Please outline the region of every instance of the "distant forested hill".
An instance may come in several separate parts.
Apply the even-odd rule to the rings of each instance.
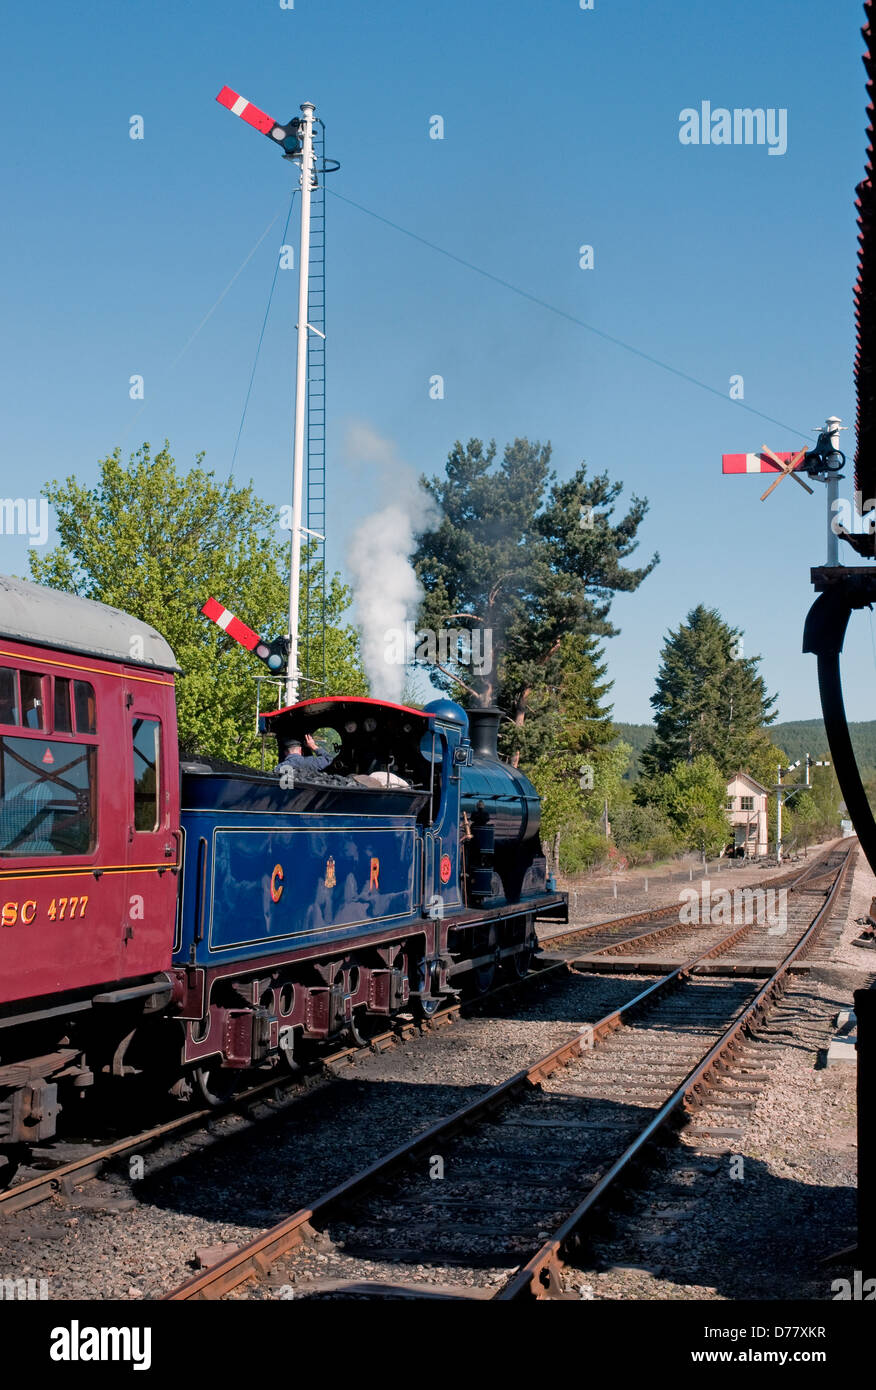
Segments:
[[[768,732],[772,741],[787,753],[792,762],[809,752],[815,758],[830,757],[823,721],[819,718],[805,721],[792,721],[773,725]],[[876,775],[876,721],[862,721],[849,723],[850,735],[862,777],[865,781]]]
[[[791,762],[803,757],[808,751],[814,759],[830,757],[822,719],[816,719],[778,723],[767,729],[772,742],[786,754]],[[849,728],[862,777],[865,782],[876,777],[876,720],[850,723]],[[633,747],[632,765],[625,780],[635,780],[639,774],[638,759],[652,736],[652,725],[615,723],[619,738]]]
[[[631,724],[615,722],[615,726],[620,740],[631,745],[633,750],[630,767],[625,775],[624,781],[635,781],[639,774],[639,758],[652,737],[653,731],[653,726],[649,724]]]

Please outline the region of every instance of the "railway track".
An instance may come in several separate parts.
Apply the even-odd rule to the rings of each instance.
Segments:
[[[25,1169],[23,1178],[0,1192],[0,1220],[61,1194],[68,1197],[79,1187],[106,1172],[122,1168],[133,1156],[153,1155],[203,1130],[221,1142],[223,1120],[233,1129],[254,1124],[262,1117],[272,1119],[319,1085],[331,1081],[336,1068],[444,1026],[473,1011],[510,1003],[520,992],[562,977],[571,968],[610,973],[652,973],[664,946],[671,942],[679,963],[695,951],[702,957],[701,971],[707,969],[707,947],[723,942],[724,931],[713,931],[709,943],[704,942],[701,928],[692,929],[678,922],[678,904],[671,905],[552,935],[547,945],[548,953],[527,976],[507,981],[476,999],[448,1002],[430,1021],[399,1020],[362,1044],[341,1048],[323,1056],[300,1076],[272,1077],[249,1088],[220,1106],[195,1110],[87,1151],[70,1160],[53,1163],[50,1150],[37,1161],[50,1165],[43,1170]],[[829,871],[831,856],[839,852],[834,848],[801,871],[796,871],[770,881],[770,886],[799,886]],[[620,964],[615,960],[616,954],[624,953]],[[587,944],[583,953],[579,942]]]
[[[570,960],[585,955],[589,957],[621,947],[641,937],[670,942],[686,929],[679,919],[680,892],[686,888],[698,889],[704,881],[691,879],[689,883],[679,885],[679,896],[671,903],[582,926],[573,926],[545,933],[541,945],[552,955],[560,955]],[[707,879],[713,894],[758,889],[763,890],[802,887],[828,871],[832,856],[842,852],[842,841],[837,841],[801,869],[797,868],[752,884],[736,885],[729,870],[719,878]]]
[[[445,1027],[464,1016],[491,1006],[502,1007],[524,990],[547,984],[569,972],[566,963],[558,960],[498,986],[477,999],[448,1002],[429,1020],[398,1019],[391,1027],[373,1035],[363,1043],[326,1053],[297,1076],[272,1077],[251,1087],[218,1106],[192,1110],[167,1121],[97,1147],[66,1162],[52,1163],[50,1150],[36,1161],[51,1164],[43,1171],[24,1170],[26,1175],[0,1192],[0,1220],[58,1195],[70,1195],[74,1189],[116,1167],[135,1155],[154,1154],[201,1131],[214,1132],[223,1120],[241,1124],[257,1123],[260,1115],[272,1119],[321,1085],[330,1083],[338,1069],[355,1064],[357,1060]],[[63,1153],[67,1148],[84,1146],[62,1144],[56,1147]]]
[[[795,966],[814,949],[842,893],[855,847],[842,847],[797,876],[789,892],[788,930],[770,944],[776,958],[765,981],[735,974],[734,952],[768,948],[756,924],[743,924],[705,941],[694,955],[644,987],[630,1001],[358,1173],[166,1296],[175,1301],[242,1295],[258,1297],[413,1297],[514,1299],[563,1295],[562,1268],[599,1207],[630,1177],[648,1144],[704,1104],[732,1116],[752,1105],[750,1078],[759,1079],[745,1052],[745,1041],[782,993]],[[724,959],[724,976],[705,976],[703,970]]]

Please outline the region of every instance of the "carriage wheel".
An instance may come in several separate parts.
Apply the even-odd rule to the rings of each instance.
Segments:
[[[239,1075],[236,1071],[222,1067],[217,1059],[214,1059],[193,1071],[192,1078],[197,1093],[207,1106],[214,1107],[220,1106],[231,1098],[239,1086]]]

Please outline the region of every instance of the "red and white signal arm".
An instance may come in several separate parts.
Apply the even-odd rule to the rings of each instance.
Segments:
[[[199,611],[236,642],[265,663],[269,670],[276,674],[286,666],[289,650],[289,638],[284,636],[267,641],[242,621],[215,598],[211,597],[202,606]]]
[[[211,597],[202,605],[200,612],[247,650],[254,651],[262,641],[258,634],[241,621],[229,610],[215,599]]]
[[[727,474],[752,473],[776,473],[782,470],[763,453],[722,454],[722,473]],[[796,456],[793,452],[782,453],[778,452],[773,456],[785,465]]]
[[[300,122],[297,117],[284,126],[245,98],[225,85],[216,98],[217,102],[225,107],[261,133],[280,144],[288,155],[294,155],[301,148],[297,134]]]
[[[722,473],[781,473],[781,469],[769,460],[764,453],[722,453],[720,460]],[[789,463],[794,457],[793,453],[777,453],[776,458],[783,463]]]
[[[269,135],[274,127],[280,124],[245,98],[228,87],[224,85],[216,99],[221,104],[265,135]]]

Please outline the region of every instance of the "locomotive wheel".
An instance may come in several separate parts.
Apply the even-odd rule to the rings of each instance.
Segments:
[[[201,1067],[196,1068],[192,1074],[195,1090],[207,1106],[218,1107],[230,1099],[239,1086],[238,1075],[231,1069],[222,1068],[218,1061],[214,1060]]]
[[[530,971],[535,949],[531,946],[523,948],[507,959],[505,968],[509,977],[513,979],[524,979]]]
[[[354,1011],[350,1022],[347,1027],[346,1031],[354,1044],[361,1047],[367,1045],[369,1040],[368,1035],[368,1025],[366,1021],[366,1014],[364,1010],[361,1010],[358,1020]]]
[[[421,996],[415,996],[412,1001],[415,1012],[422,1018],[427,1020],[433,1018],[439,1009],[441,1002],[440,998],[432,997],[425,998]]]
[[[473,992],[477,995],[485,994],[491,989],[496,978],[498,967],[498,960],[495,954],[498,950],[498,931],[495,925],[491,925],[488,929],[474,932],[473,954],[474,958],[493,953],[493,959],[486,964],[475,968],[470,974]]]
[[[410,1004],[416,1016],[422,1019],[428,1020],[434,1017],[441,1004],[441,997],[437,992],[429,996],[411,995]],[[424,989],[437,990],[439,982],[434,966],[427,974],[425,967],[421,967],[419,975],[420,982],[419,987]]]

